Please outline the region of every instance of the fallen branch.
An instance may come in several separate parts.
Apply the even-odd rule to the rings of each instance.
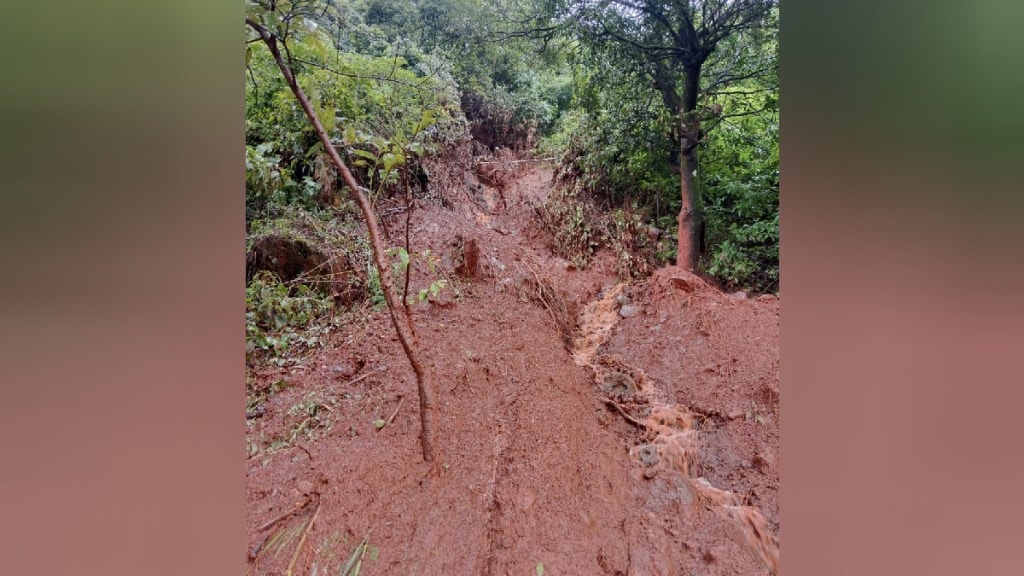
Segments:
[[[318,500],[317,508],[303,530],[302,535],[286,571],[286,576],[292,576],[294,568],[302,548],[306,540],[309,531],[316,520],[322,503]]]
[[[293,515],[299,511],[305,508],[310,504],[311,500],[308,498],[304,502],[299,505],[288,512],[268,522],[257,528],[257,532],[261,532],[271,527],[281,521]]]
[[[620,405],[612,400],[605,398],[600,399],[607,405],[612,407],[628,422],[638,428],[646,430],[647,426],[643,423],[630,416]]]
[[[307,496],[306,500],[291,510],[279,516],[257,528],[256,532],[261,532],[294,515],[307,507],[312,502]],[[267,533],[259,542],[248,554],[248,559],[250,563],[255,561],[265,545],[271,534]]]

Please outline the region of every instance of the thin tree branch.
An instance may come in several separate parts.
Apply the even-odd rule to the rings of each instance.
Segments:
[[[302,107],[325,149],[348,187],[361,211],[368,228],[372,255],[391,317],[400,341],[416,375],[419,394],[421,422],[421,444],[424,460],[431,463],[434,459],[434,429],[433,420],[436,409],[432,367],[421,362],[419,346],[411,320],[406,309],[399,301],[388,275],[389,268],[385,262],[386,250],[380,238],[380,229],[374,212],[369,202],[335,148],[306,95],[298,83],[292,70],[285,61],[278,46],[278,38],[263,26],[247,18],[246,23],[256,31],[264,41],[274,58],[286,81]]]

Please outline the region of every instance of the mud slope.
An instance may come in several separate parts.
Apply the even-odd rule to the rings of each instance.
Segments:
[[[415,380],[384,313],[355,318],[322,349],[295,366],[258,370],[256,387],[268,390],[263,416],[248,421],[247,501],[250,574],[279,574],[338,574],[350,559],[360,561],[361,574],[536,574],[540,564],[544,574],[768,574],[772,556],[752,542],[748,509],[763,515],[767,546],[773,545],[778,531],[778,429],[777,302],[734,301],[709,288],[680,289],[665,272],[637,286],[618,286],[606,255],[585,272],[550,254],[545,236],[532,221],[532,206],[546,195],[551,171],[537,168],[522,175],[500,195],[493,190],[459,190],[449,208],[425,203],[413,215],[414,251],[430,248],[449,272],[462,263],[460,247],[476,244],[480,262],[473,279],[455,281],[436,302],[416,306],[417,331],[438,376],[440,473],[431,475],[419,456]],[[668,453],[644,448],[659,443],[659,407],[695,415],[686,434],[685,469]],[[619,313],[625,297],[643,311],[624,320]],[[418,290],[428,281],[421,275],[412,286]]]

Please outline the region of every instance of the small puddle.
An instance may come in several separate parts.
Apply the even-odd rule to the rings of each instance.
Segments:
[[[645,428],[646,443],[633,447],[629,453],[637,464],[649,470],[666,469],[674,470],[681,474],[696,497],[722,517],[735,523],[743,534],[747,543],[773,573],[778,573],[779,549],[777,539],[760,510],[747,504],[744,496],[714,487],[705,478],[693,476],[694,465],[699,453],[700,432],[695,425],[695,415],[684,406],[667,402],[660,392],[641,370],[627,365],[619,359],[600,354],[599,350],[608,340],[620,317],[619,312],[626,285],[620,283],[605,290],[600,298],[590,303],[581,310],[577,323],[578,331],[573,341],[573,358],[576,365],[589,367],[593,373],[595,382],[613,401],[620,399],[649,407],[649,415],[637,419]]]

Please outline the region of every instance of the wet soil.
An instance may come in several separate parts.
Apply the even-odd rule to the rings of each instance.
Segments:
[[[420,341],[437,374],[439,465],[433,472],[420,458],[415,380],[385,312],[357,315],[324,346],[294,365],[255,369],[253,387],[266,391],[257,417],[247,419],[247,540],[251,574],[329,574],[343,573],[346,563],[359,561],[360,574],[768,574],[778,572],[779,304],[776,298],[743,299],[724,294],[682,271],[669,268],[636,285],[620,284],[612,271],[612,256],[604,253],[585,271],[550,253],[547,236],[533,221],[533,208],[549,191],[551,171],[538,167],[527,169],[501,192],[487,188],[459,190],[449,208],[425,203],[412,214],[413,251],[433,250],[452,282],[437,298],[413,308]],[[453,271],[461,262],[458,248],[471,239],[478,249],[477,273],[461,280]],[[415,276],[412,294],[430,283],[430,275]]]

